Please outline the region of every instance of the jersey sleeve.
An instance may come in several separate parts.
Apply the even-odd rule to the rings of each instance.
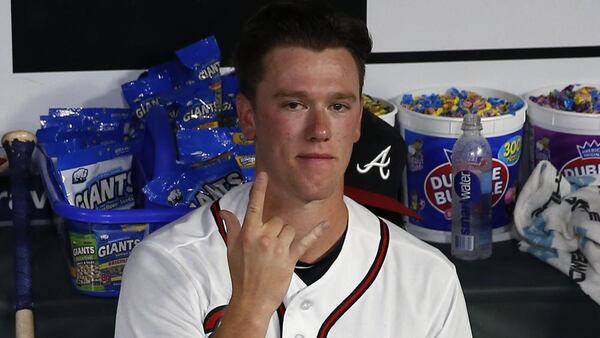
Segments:
[[[434,336],[438,338],[472,338],[472,334],[465,301],[461,286],[457,274],[453,268],[453,274],[451,279],[449,280],[448,287],[444,295],[443,299],[440,300],[440,305],[438,313],[438,321],[442,323],[440,331]]]
[[[201,310],[199,304],[202,297],[183,268],[167,251],[151,242],[141,242],[133,251],[129,258],[124,270],[116,317],[115,338],[168,337],[194,338],[207,337],[203,331]]]

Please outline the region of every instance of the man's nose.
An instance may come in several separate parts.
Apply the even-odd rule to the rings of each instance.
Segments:
[[[331,125],[330,117],[327,112],[325,108],[315,108],[311,110],[309,116],[309,120],[307,124],[307,128],[306,133],[307,135],[307,139],[313,142],[323,141],[327,141],[331,136]]]

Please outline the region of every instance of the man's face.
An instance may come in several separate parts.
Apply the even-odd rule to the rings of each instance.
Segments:
[[[359,139],[362,108],[357,67],[352,55],[344,48],[334,48],[316,51],[299,47],[278,47],[266,54],[263,61],[264,73],[262,81],[258,84],[253,106],[243,95],[238,98],[238,108],[242,129],[247,137],[255,139],[257,171],[266,171],[269,175],[269,190],[276,189],[288,196],[303,202],[323,199],[342,194],[344,173],[349,161],[353,144]]]

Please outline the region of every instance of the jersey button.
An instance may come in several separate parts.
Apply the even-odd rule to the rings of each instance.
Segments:
[[[297,334],[293,337],[296,338],[304,338],[304,335],[301,334]]]
[[[300,307],[302,310],[306,310],[310,309],[313,305],[314,304],[310,301],[306,300],[301,303]]]

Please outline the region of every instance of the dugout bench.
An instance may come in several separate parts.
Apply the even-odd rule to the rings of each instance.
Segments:
[[[474,338],[595,338],[600,337],[600,307],[581,291],[577,285],[559,271],[529,255],[518,251],[516,241],[495,243],[492,257],[483,261],[466,262],[454,260],[466,297]],[[35,321],[37,337],[81,338],[112,337],[114,333],[114,320],[118,300],[91,297],[80,294],[70,285],[66,262],[54,225],[33,226],[32,232]],[[0,227],[0,337],[14,338],[13,230],[11,226]],[[448,256],[450,251],[448,245],[435,245]]]

